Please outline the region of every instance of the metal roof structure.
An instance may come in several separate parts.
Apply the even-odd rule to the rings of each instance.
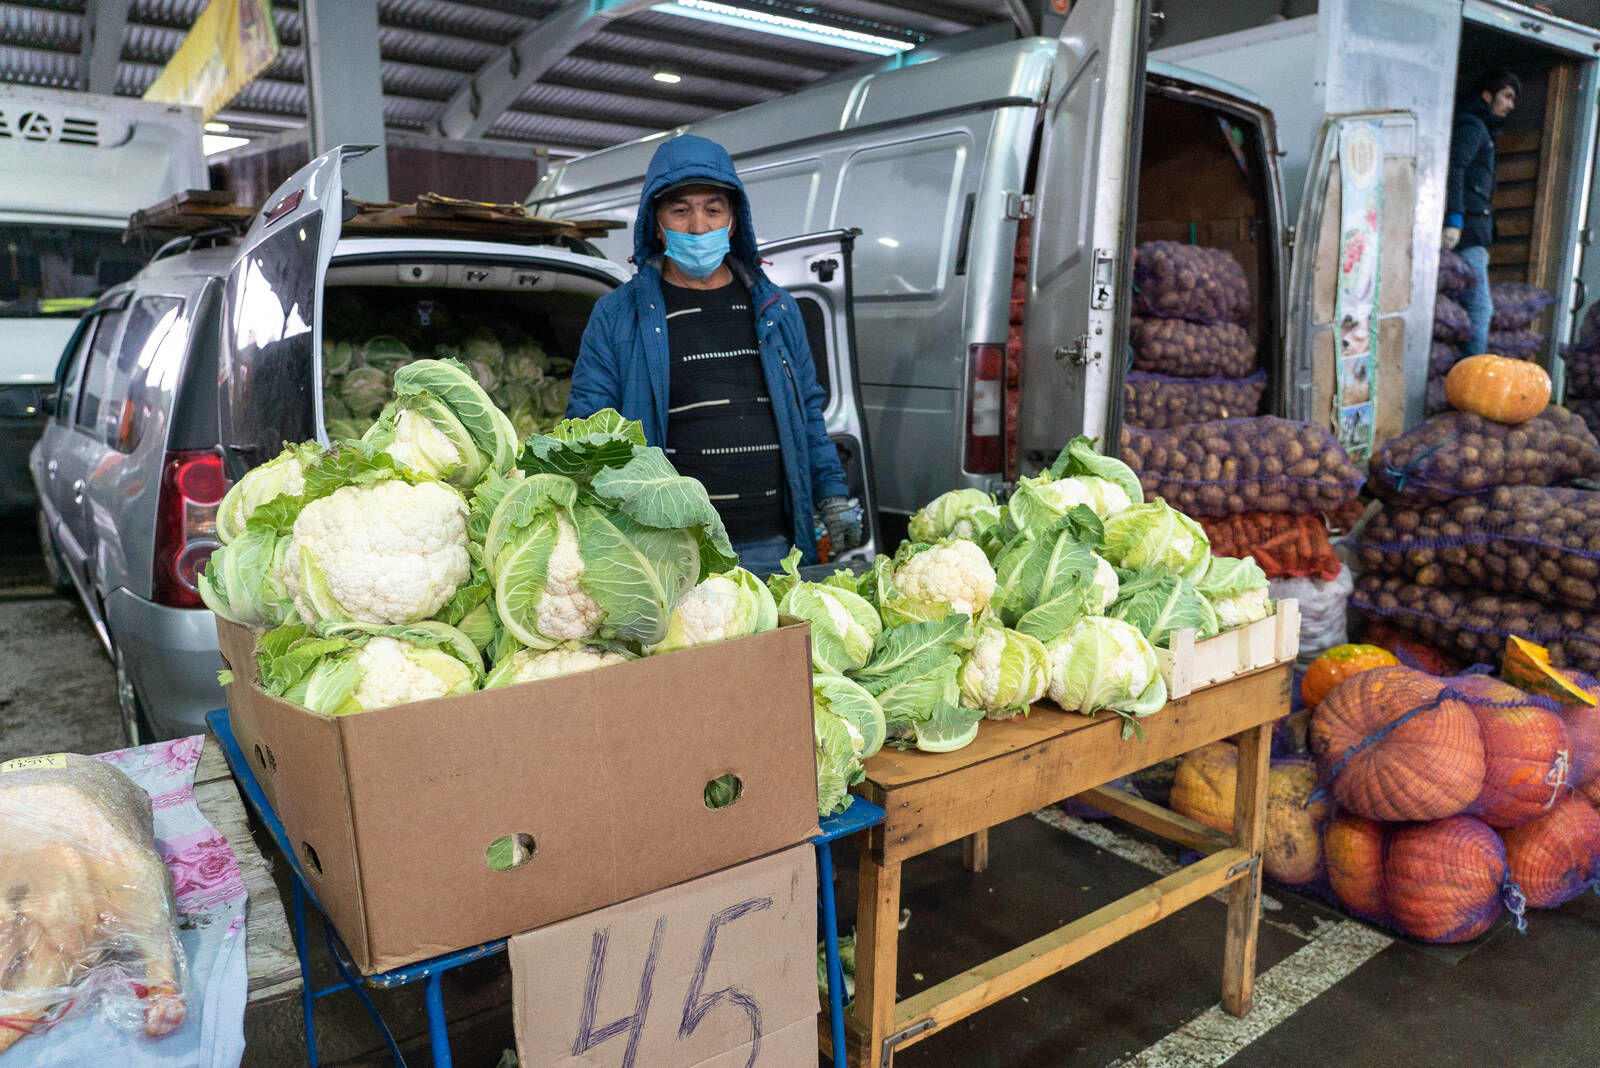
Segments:
[[[483,137],[541,146],[558,155],[572,155],[768,100],[879,59],[862,52],[662,12],[658,0],[378,0],[385,125],[393,129],[449,136]],[[139,96],[151,84],[204,7],[207,0],[0,0],[0,80]],[[735,0],[735,5],[923,46],[983,27],[1008,28],[1022,7],[1018,0],[919,0],[896,4],[867,0]],[[307,110],[303,21],[298,4],[273,1],[283,51],[271,67],[240,92],[218,118],[246,131],[301,127]],[[665,85],[656,74],[677,75],[677,82]]]

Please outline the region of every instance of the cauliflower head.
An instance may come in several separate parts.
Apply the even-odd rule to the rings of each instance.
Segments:
[[[575,641],[566,641],[550,649],[521,649],[496,667],[484,684],[485,689],[579,673],[614,664],[626,662],[629,658],[621,653]]]
[[[447,478],[463,461],[461,449],[430,420],[413,409],[402,409],[395,418],[394,439],[385,450],[397,463],[431,477]]]
[[[1210,598],[1212,606],[1217,614],[1220,625],[1224,629],[1236,627],[1256,622],[1269,616],[1272,610],[1268,589],[1259,587],[1230,597]]]
[[[1038,639],[1011,629],[991,625],[982,628],[972,650],[966,655],[959,674],[963,705],[984,711],[988,719],[1006,719],[1026,711],[1029,706],[1045,694],[1050,679],[1049,662],[1045,647]]]
[[[299,496],[305,492],[305,463],[312,461],[321,451],[314,443],[289,448],[270,461],[246,473],[225,495],[218,508],[217,525],[218,540],[227,545],[242,534],[251,513],[260,506],[280,496]]]
[[[903,597],[918,601],[948,603],[954,611],[975,619],[987,608],[996,588],[996,574],[987,556],[976,543],[963,539],[955,539],[931,547],[913,555],[893,571],[893,581],[896,591]]]
[[[565,514],[557,512],[558,538],[549,558],[544,591],[537,605],[537,626],[541,634],[556,641],[585,639],[596,633],[605,615],[604,609],[582,588],[580,580],[585,568],[575,528]]]
[[[377,482],[345,486],[305,506],[294,522],[291,543],[277,576],[294,598],[297,610],[307,623],[338,617],[373,624],[402,624],[426,619],[438,612],[470,574],[466,502],[458,492],[438,482],[407,483],[396,478]]]
[[[708,644],[774,629],[777,624],[777,606],[769,589],[750,572],[741,567],[727,574],[711,576],[697,584],[679,601],[670,618],[666,637],[649,651],[659,653]],[[841,605],[836,610],[845,614],[846,620],[835,619],[836,625],[845,626],[849,615]],[[830,607],[830,617],[834,617],[834,609]]]
[[[1129,715],[1148,715],[1165,704],[1167,693],[1152,646],[1133,625],[1120,620],[1099,616],[1087,616],[1073,625],[1063,636],[1046,646],[1050,677],[1048,694],[1062,709],[1089,714],[1105,708]]]
[[[365,644],[355,658],[361,675],[353,694],[354,701],[363,711],[468,692],[473,689],[473,671],[469,666],[442,650],[420,646],[385,636],[376,636]]]

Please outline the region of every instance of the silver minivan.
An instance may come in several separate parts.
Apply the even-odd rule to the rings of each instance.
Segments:
[[[403,347],[415,357],[435,354],[430,345],[463,335],[516,337],[541,348],[555,366],[570,367],[594,302],[629,278],[628,270],[584,248],[452,238],[449,223],[410,225],[403,236],[348,233],[341,165],[364,149],[346,147],[318,157],[276,190],[242,237],[190,239],[171,243],[134,280],[107,293],[86,316],[60,362],[52,417],[31,461],[45,516],[46,554],[77,590],[117,668],[123,725],[130,739],[203,731],[203,714],[222,703],[214,619],[201,605],[195,580],[215,547],[216,507],[230,482],[278,453],[284,441],[328,440],[327,422],[353,418],[323,356],[341,345]],[[850,232],[832,232],[785,239],[762,247],[769,275],[800,301],[827,401],[828,422],[855,493],[872,513],[871,471],[851,352]],[[871,540],[853,555],[871,556]]]
[[[1217,79],[1146,61],[1142,3],[1084,0],[1073,4],[1059,39],[1031,37],[853,77],[582,157],[552,168],[530,194],[529,207],[547,215],[630,218],[649,157],[663,137],[692,131],[727,147],[750,194],[757,228],[796,231],[846,226],[860,229],[854,284],[864,402],[879,464],[878,485],[886,532],[940,492],[962,485],[993,489],[1048,462],[1078,432],[1116,440],[1120,427],[1133,242],[1154,239],[1189,241],[1228,249],[1246,266],[1256,298],[1250,332],[1271,380],[1266,407],[1282,414],[1285,225],[1272,114],[1245,92]]]

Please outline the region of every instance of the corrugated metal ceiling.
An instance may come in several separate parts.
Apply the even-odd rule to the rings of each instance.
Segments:
[[[565,53],[493,123],[486,136],[543,146],[560,155],[584,151],[781,96],[874,58],[870,55],[647,10],[617,20]],[[411,131],[434,132],[446,102],[518,37],[561,4],[560,0],[378,0],[386,123]],[[87,0],[0,0],[0,80],[78,89]],[[828,0],[804,5],[805,16],[886,36],[935,40],[1008,19],[1004,0],[929,0],[901,5],[865,0]],[[306,107],[302,22],[297,4],[274,2],[274,12],[284,50],[276,62],[235,98],[222,116],[239,127],[276,128],[303,123]],[[141,95],[179,44],[207,0],[128,0],[128,21],[118,65],[116,92]],[[682,80],[670,86],[654,80],[657,70],[678,74]]]

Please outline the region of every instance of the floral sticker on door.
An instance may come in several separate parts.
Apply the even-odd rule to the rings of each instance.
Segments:
[[[1336,307],[1338,354],[1336,370],[1336,433],[1342,446],[1357,460],[1368,458],[1373,447],[1375,398],[1377,393],[1378,291],[1382,202],[1382,126],[1370,121],[1350,120],[1340,123],[1339,148],[1341,183],[1341,231]]]

